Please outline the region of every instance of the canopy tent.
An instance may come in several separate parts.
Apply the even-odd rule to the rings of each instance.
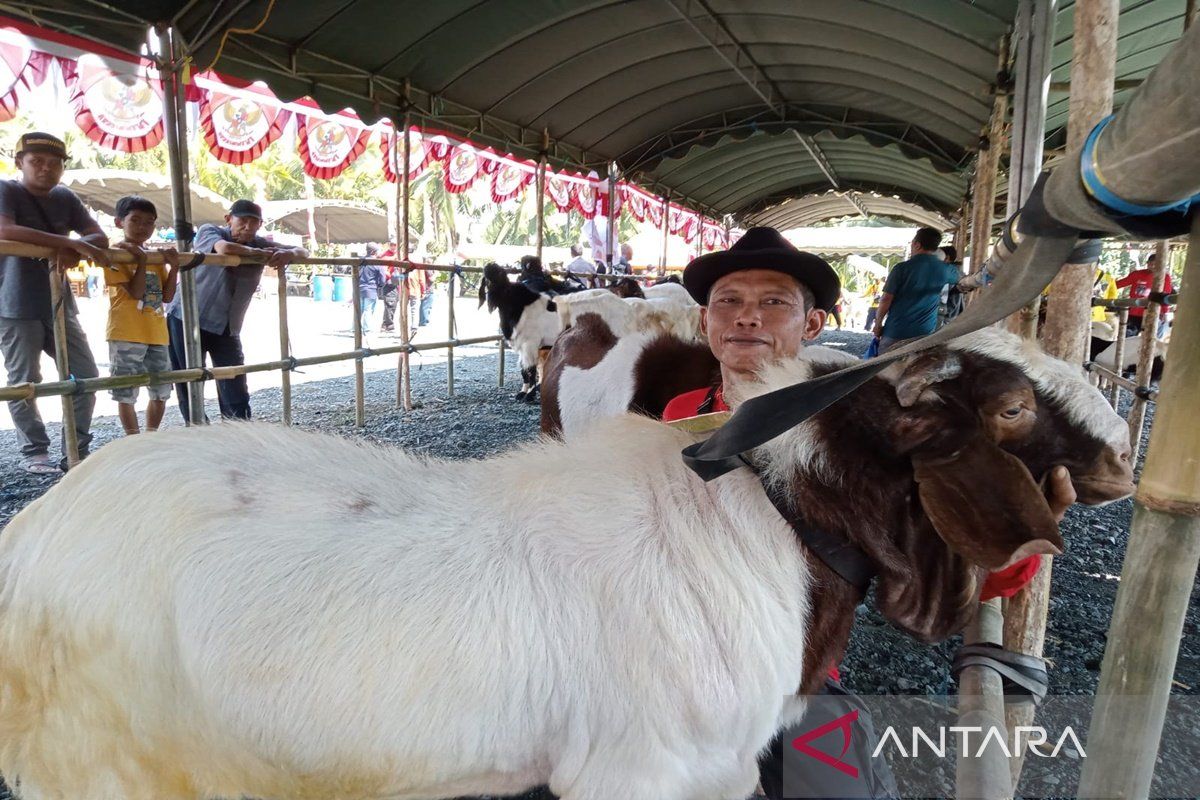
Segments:
[[[348,244],[368,242],[382,243],[389,240],[388,220],[384,209],[349,201],[333,200],[318,200],[312,205],[317,239],[322,242],[334,244]],[[304,236],[309,235],[308,200],[283,200],[263,203],[264,223],[266,227]]]
[[[335,3],[242,0],[214,5],[185,0],[148,0],[119,9],[102,0],[41,0],[35,10],[6,5],[6,12],[132,52],[142,49],[149,21],[171,21],[195,64],[245,82],[262,80],[285,101],[309,95],[328,114],[350,107],[366,123],[403,116],[407,84],[414,123],[529,158],[539,155],[544,131],[549,133],[551,165],[604,175],[611,160],[629,177],[713,217],[750,214],[781,201],[817,191],[879,191],[943,214],[956,207],[991,107],[1002,39],[1013,25],[1018,0],[948,0],[935,4],[898,0],[720,1],[630,0],[618,4],[565,0],[478,3],[472,0],[407,5],[401,22],[390,0],[345,0]],[[1123,0],[1117,80],[1142,77],[1180,34],[1186,0]],[[1074,3],[1060,3],[1053,78],[1065,81]],[[1065,119],[1065,93],[1051,94],[1047,139],[1058,142]],[[757,169],[744,168],[733,145],[759,137],[750,147],[769,158]],[[708,162],[713,172],[701,179],[692,159]],[[713,163],[710,149],[730,155]]]
[[[901,198],[870,193],[847,193],[827,192],[788,200],[765,209],[750,216],[748,223],[754,225],[766,225],[785,230],[798,227],[805,227],[834,218],[860,215],[864,208],[870,216],[936,228],[945,231],[952,227],[951,221],[944,216]]]
[[[164,175],[128,170],[69,170],[63,173],[62,183],[80,196],[84,203],[99,211],[110,215],[114,214],[117,201],[126,195],[139,195],[153,202],[158,211],[160,225],[166,226],[170,224],[172,204],[170,179]],[[193,183],[190,188],[193,221],[197,226],[207,222],[220,223],[230,207],[230,201],[215,192]]]
[[[853,268],[877,278],[886,278],[888,272],[888,268],[869,258],[851,253],[847,258],[847,263]]]
[[[795,228],[784,232],[784,236],[799,249],[828,256],[847,256],[853,254],[894,255],[907,253],[914,234],[914,228],[876,227],[825,227],[821,228]]]

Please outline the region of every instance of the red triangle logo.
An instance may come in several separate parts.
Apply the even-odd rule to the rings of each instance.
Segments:
[[[792,743],[793,748],[814,758],[821,762],[838,770],[852,778],[859,778],[859,769],[840,760],[847,752],[851,743],[852,731],[852,724],[858,719],[859,711],[855,709],[794,739]],[[842,731],[842,750],[836,758],[811,746],[809,743],[837,730]]]

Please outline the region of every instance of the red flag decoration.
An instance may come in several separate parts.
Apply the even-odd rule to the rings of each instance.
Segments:
[[[657,228],[662,226],[663,219],[663,202],[656,200],[647,204],[647,217],[652,225]]]
[[[266,98],[262,102],[247,96],[229,94],[216,89],[207,89],[201,100],[199,120],[206,142],[213,156],[226,163],[238,165],[254,162],[280,135],[292,113],[272,103]]]
[[[42,83],[53,60],[48,54],[32,50],[20,41],[0,41],[0,122],[5,122],[15,118],[18,108],[19,92]]]
[[[620,184],[620,199],[625,203],[634,219],[639,222],[644,222],[651,213],[651,209],[660,205],[658,198],[648,195],[629,184]],[[654,224],[661,224],[661,208],[657,215],[659,222]]]
[[[370,130],[352,123],[333,119],[323,119],[297,114],[297,141],[299,154],[306,173],[313,178],[332,179],[343,173],[364,151],[370,137]]]
[[[450,156],[453,146],[447,137],[439,134],[425,139],[424,145],[428,159],[434,161],[444,161]]]
[[[572,191],[574,206],[585,219],[593,219],[598,213],[603,214],[605,209],[600,206],[599,190],[598,185],[599,181],[597,173],[593,171],[588,174],[586,180],[573,182]]]
[[[162,89],[159,82],[141,74],[112,72],[97,56],[83,55],[73,69],[71,102],[75,110],[76,123],[89,139],[104,148],[123,152],[136,153],[156,146],[164,136]]]
[[[408,177],[411,181],[421,174],[432,159],[420,132],[414,129],[409,129],[408,134],[410,140],[409,153]],[[396,149],[395,158],[397,163],[403,160],[403,147],[402,140],[397,139],[393,131],[386,131],[381,138],[380,143],[384,158],[384,175],[386,180],[391,183],[395,183],[397,179],[393,166],[392,157],[388,150],[389,145],[395,142]]]
[[[493,201],[497,203],[502,203],[520,196],[528,185],[535,179],[535,172],[529,168],[514,162],[497,162],[498,166],[492,175],[491,194]]]
[[[547,171],[545,178],[546,182],[545,187],[546,196],[560,212],[568,212],[572,206],[571,186],[566,179],[556,174]]]
[[[724,246],[725,234],[724,227],[714,221],[705,220],[702,229],[702,236],[703,246],[709,250],[713,250],[720,246]]]
[[[450,193],[459,193],[467,189],[473,184],[480,172],[480,157],[475,148],[465,143],[460,143],[453,148],[443,170],[443,179],[445,187]]]
[[[700,229],[700,218],[698,214],[681,207],[671,206],[669,211],[670,215],[668,229],[670,233],[680,235],[688,243],[694,240]]]

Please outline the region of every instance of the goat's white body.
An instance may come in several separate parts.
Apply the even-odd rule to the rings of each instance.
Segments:
[[[541,295],[534,302],[524,307],[519,318],[513,327],[513,333],[509,340],[523,370],[536,367],[538,363],[538,351],[544,347],[551,347],[562,329],[558,312],[548,309],[553,299],[546,295]],[[529,390],[533,385],[527,383],[524,388]]]
[[[1110,370],[1122,372],[1135,368],[1139,360],[1141,337],[1130,337],[1125,340],[1122,361],[1119,371],[1116,362],[1117,343],[1115,341],[1110,344],[1096,356],[1095,363]],[[1169,346],[1168,342],[1156,338],[1154,353],[1155,357],[1165,360]]]
[[[233,424],[132,438],[105,447],[19,515],[0,536],[0,772],[21,779],[25,800],[238,797],[424,798],[507,793],[545,782],[566,800],[741,800],[754,788],[757,753],[781,724],[798,718],[803,705],[785,699],[799,683],[808,608],[808,575],[793,535],[747,472],[705,484],[685,469],[678,454],[690,437],[651,421],[628,416],[604,422],[570,445],[542,442],[485,462],[443,462],[274,426]]]

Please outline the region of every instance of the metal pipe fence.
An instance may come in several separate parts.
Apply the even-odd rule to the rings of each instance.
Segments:
[[[447,362],[447,395],[454,396],[454,348],[491,343],[498,343],[497,387],[503,387],[505,342],[501,334],[458,339],[454,307],[460,282],[467,274],[483,274],[483,268],[459,265],[435,265],[397,259],[305,257],[292,260],[291,265],[338,266],[351,267],[354,349],[337,353],[300,357],[292,355],[287,303],[288,293],[286,267],[277,271],[279,360],[225,367],[197,367],[160,372],[78,379],[70,375],[65,362],[59,365],[59,380],[13,384],[0,388],[0,401],[31,400],[44,397],[64,397],[113,389],[171,384],[191,384],[212,380],[223,380],[253,373],[281,371],[282,422],[291,425],[292,403],[290,372],[303,367],[345,361],[355,361],[355,405],[357,426],[365,425],[364,358],[389,355],[407,356],[420,351],[446,350]],[[363,347],[362,316],[358,281],[361,268],[366,265],[393,267],[400,271],[397,323],[401,328],[401,343],[382,347]],[[447,340],[416,344],[409,341],[407,276],[413,270],[449,273],[447,288],[450,305]],[[228,267],[263,264],[264,258],[187,252],[179,254],[180,264]],[[55,251],[29,244],[0,240],[0,254],[47,260],[48,268]],[[611,282],[628,276],[641,282],[662,278],[658,274],[634,275],[588,272],[569,275]],[[65,308],[62,302],[54,303],[56,349],[65,352]],[[407,407],[403,395],[410,383],[408,373],[409,361],[405,356],[398,367],[397,406]],[[183,307],[194,301],[194,281],[179,281]],[[134,257],[122,250],[108,250],[109,261],[116,263],[134,263]],[[70,291],[64,276],[52,276],[51,284],[57,296]],[[74,429],[73,408],[64,400],[63,423],[71,433]],[[163,264],[163,254],[147,250],[147,263]],[[550,275],[568,276],[563,270],[547,270]],[[202,364],[201,354],[197,352],[193,363]],[[515,268],[504,268],[508,275],[520,272]]]

